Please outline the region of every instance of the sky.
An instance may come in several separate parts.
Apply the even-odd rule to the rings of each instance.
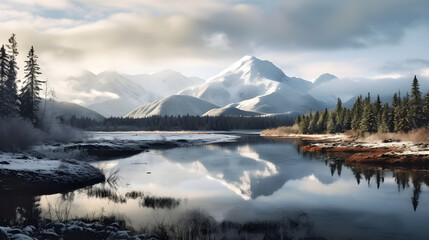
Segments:
[[[414,74],[424,78],[429,77],[429,1],[425,0],[332,0],[328,1],[312,0],[273,0],[269,1],[259,0],[242,1],[237,0],[75,0],[1,0],[0,5],[0,42],[5,44],[12,33],[16,34],[19,46],[21,63],[23,62],[31,45],[35,48],[44,78],[55,84],[72,75],[76,75],[83,69],[98,73],[105,70],[116,70],[123,73],[149,73],[166,69],[178,71],[188,76],[198,76],[206,80],[245,55],[253,55],[259,58],[269,60],[282,69],[286,75],[312,80],[327,72],[342,78],[364,79],[399,78],[412,78]]]

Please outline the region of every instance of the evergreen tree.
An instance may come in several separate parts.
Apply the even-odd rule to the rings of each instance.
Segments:
[[[16,60],[18,53],[17,47],[17,43],[15,38],[15,34],[11,34],[13,35],[9,38],[9,44],[7,45],[9,57],[9,71],[5,82],[5,86],[7,94],[7,103],[9,115],[15,115],[15,116],[19,114],[19,100],[17,88],[17,81],[18,83],[17,76],[18,68]]]
[[[422,110],[424,114],[424,124],[422,124],[426,127],[429,127],[429,91],[428,91],[425,96],[423,102],[423,106]]]
[[[424,123],[423,120],[422,102],[421,93],[419,89],[419,84],[417,79],[415,75],[413,80],[411,94],[411,98],[409,104],[410,107],[409,116],[410,123],[412,128],[418,128],[422,127]]]
[[[326,108],[321,114],[317,123],[317,126],[318,132],[326,132],[327,128],[328,116],[328,111]]]
[[[398,114],[398,120],[396,120],[395,131],[400,132],[408,132],[411,128],[411,126],[409,118],[409,112],[410,114],[409,108],[410,110],[409,101],[409,97],[408,92],[407,94],[403,99],[400,106],[398,107],[398,111],[394,113],[397,114]]]
[[[361,118],[363,113],[362,98],[362,96],[359,96],[355,102],[352,110],[353,112],[353,118],[351,124],[351,128],[354,130],[358,130],[360,127]]]
[[[9,102],[8,97],[8,92],[6,86],[6,82],[9,72],[9,63],[7,54],[4,45],[0,48],[0,118],[1,116],[5,116],[9,113],[9,109],[8,102]]]
[[[396,92],[393,96],[392,100],[392,104],[391,102],[393,108],[399,107],[398,106],[401,104],[400,99],[400,95],[399,97],[397,93]]]
[[[368,92],[368,96],[366,99],[365,97],[364,106],[360,128],[363,132],[374,132],[377,130],[376,127],[376,119],[374,115],[374,111],[370,101],[370,95]]]
[[[344,109],[344,116],[343,129],[344,131],[351,130],[351,126],[353,117],[353,114],[351,110],[349,109]]]
[[[336,121],[337,119],[335,111],[331,112],[329,112],[328,120],[327,125],[327,133],[335,133],[336,129],[337,122]]]
[[[27,57],[26,65],[24,69],[25,73],[25,78],[23,88],[21,89],[20,98],[21,105],[20,106],[20,113],[23,118],[28,118],[35,126],[39,126],[38,117],[38,110],[40,99],[39,92],[40,92],[43,81],[39,80],[38,77],[41,73],[40,68],[37,62],[37,57],[32,46]]]
[[[301,121],[302,120],[300,115],[298,115],[295,120],[295,124],[299,125]]]
[[[316,112],[310,121],[309,126],[309,130],[308,132],[312,134],[313,133],[318,133],[319,131],[317,123],[318,123],[320,116],[320,114],[318,110]]]
[[[389,132],[389,128],[388,124],[389,120],[389,109],[388,104],[384,104],[382,108],[382,113],[381,122],[379,122],[378,127],[378,132],[380,132],[384,133]]]
[[[309,115],[305,116],[303,116],[300,123],[299,124],[299,132],[302,134],[306,134],[308,133],[309,123]]]
[[[373,106],[374,114],[376,119],[374,127],[374,130],[376,130],[378,129],[378,125],[381,124],[382,120],[382,108],[381,101],[379,95],[377,95],[377,98],[375,102],[374,101],[372,108]]]

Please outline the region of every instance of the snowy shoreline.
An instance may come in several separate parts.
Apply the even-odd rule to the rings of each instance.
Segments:
[[[87,138],[80,142],[63,144],[52,144],[38,145],[23,153],[0,152],[0,192],[6,194],[40,195],[66,192],[105,181],[105,177],[101,170],[91,165],[90,161],[104,160],[127,157],[152,149],[160,149],[201,145],[222,142],[231,142],[236,140],[239,136],[208,132],[95,132],[91,132]]]
[[[382,166],[415,168],[424,169],[429,169],[429,142],[406,141],[402,141],[398,139],[381,139],[370,136],[366,138],[357,138],[343,134],[277,134],[273,135],[269,134],[261,133],[261,136],[277,138],[299,138],[308,143],[300,148],[305,152],[327,153],[338,159],[344,160],[346,164],[351,165],[373,166],[376,167]]]
[[[90,185],[105,181],[105,176],[100,170],[92,166],[86,162],[74,160],[63,160],[40,159],[36,157],[21,154],[7,153],[0,153],[0,192],[4,194],[15,194],[34,195],[51,194],[61,192],[65,192]]]

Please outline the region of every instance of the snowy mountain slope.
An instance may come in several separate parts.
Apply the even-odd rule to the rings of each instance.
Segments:
[[[104,119],[102,115],[92,110],[76,104],[68,102],[59,102],[51,100],[41,100],[39,107],[39,114],[40,118],[54,118],[61,117],[67,120],[74,116],[78,118],[84,117],[100,121]]]
[[[252,56],[246,56],[241,59],[217,75],[213,77],[203,84],[183,90],[179,94],[192,96],[200,98],[221,106],[225,106],[231,103],[236,103],[262,95],[270,94],[277,91],[282,86],[294,90],[305,92],[312,88],[312,83],[298,78],[292,78],[285,75],[280,69],[270,62],[262,60]]]
[[[330,107],[331,102],[324,99],[317,99],[306,93],[313,88],[314,84],[309,81],[297,78],[287,76],[277,67],[273,63],[250,56],[246,56],[241,59],[217,75],[213,77],[207,82],[203,84],[183,90],[179,94],[191,95],[211,102],[221,106],[229,105],[241,110],[255,112],[270,114],[276,113],[297,112],[305,113],[312,109],[321,109],[326,107]],[[323,75],[319,81],[328,81],[332,75]]]
[[[162,71],[151,74],[127,75],[122,75],[132,80],[146,89],[162,97],[166,97],[174,94],[188,87],[204,83],[204,80],[197,77],[187,77],[178,72],[173,71],[169,70]]]
[[[212,109],[202,115],[205,116],[257,116],[261,115],[260,113],[248,111],[244,111],[231,106],[225,106],[227,107]]]
[[[88,107],[98,112],[107,117],[114,116],[123,116],[133,109],[145,104],[173,94],[187,87],[194,85],[203,83],[204,80],[194,77],[186,77],[177,72],[167,70],[150,74],[129,75],[121,74],[115,71],[105,71],[97,75],[87,71],[84,72],[80,75],[68,78],[67,81],[74,91],[79,93],[78,95],[69,97],[73,99],[77,102],[82,102]]]
[[[271,93],[264,95],[260,96],[240,102],[236,106],[236,108],[247,111],[259,112],[263,113],[272,114],[292,112],[307,113],[311,109],[315,110],[319,110],[330,107],[325,103],[314,98],[307,94],[294,91],[290,91],[287,93],[283,93],[280,91],[277,92]]]
[[[129,113],[125,115],[125,117],[134,118],[140,118],[152,116],[157,115],[169,115],[167,116],[174,115],[174,116],[181,115],[201,115],[214,108],[220,108],[212,103],[193,97],[184,95],[173,95],[168,97],[167,97],[142,106],[137,108],[133,110]]]
[[[133,81],[126,78],[120,74],[114,71],[106,71],[96,75],[88,71],[86,71],[78,76],[70,77],[66,80],[72,88],[74,92],[78,92],[79,94],[73,97],[75,101],[84,103],[85,106],[98,112],[103,115],[108,117],[113,116],[121,116],[136,107],[140,106],[140,105],[160,98],[161,97],[147,90]]]

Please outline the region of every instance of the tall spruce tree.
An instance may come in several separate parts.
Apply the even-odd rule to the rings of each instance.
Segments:
[[[424,117],[424,124],[422,124],[426,127],[429,127],[429,90],[425,95],[424,99],[423,100],[423,107],[422,109]]]
[[[28,54],[25,67],[24,69],[25,73],[23,88],[21,89],[20,98],[21,105],[20,106],[20,113],[22,117],[30,120],[35,126],[39,126],[38,117],[38,110],[40,99],[39,93],[41,90],[41,86],[43,82],[37,78],[41,75],[40,68],[37,62],[37,55],[35,54],[33,46],[32,46]]]
[[[368,93],[368,97],[364,99],[364,104],[362,118],[360,125],[360,130],[362,130],[364,132],[374,132],[377,130],[376,127],[376,118],[374,114],[374,110],[370,100],[370,93]]]
[[[353,107],[352,112],[353,110],[353,118],[351,123],[351,127],[353,130],[357,130],[360,128],[360,124],[362,116],[363,111],[362,100],[362,96],[359,96],[356,100]]]
[[[8,39],[9,43],[7,46],[9,58],[9,71],[5,82],[5,86],[7,93],[7,99],[8,103],[7,104],[9,107],[8,111],[10,115],[14,115],[15,116],[19,114],[19,100],[17,86],[17,82],[19,82],[17,78],[17,73],[19,69],[17,65],[16,59],[18,55],[17,44],[15,34],[11,34],[13,35]]]
[[[327,128],[328,116],[328,111],[326,108],[321,114],[317,123],[317,128],[319,133],[322,132],[326,132]]]
[[[409,115],[410,123],[412,128],[418,128],[422,127],[424,123],[423,121],[422,100],[421,93],[419,87],[419,83],[415,75],[414,77],[411,92],[411,98],[409,104],[410,109],[409,111]]]
[[[317,124],[319,120],[320,116],[320,113],[317,109],[316,113],[315,113],[310,121],[309,126],[309,130],[308,132],[312,134],[314,133],[318,133],[319,131]]]
[[[396,113],[395,111],[395,114],[398,114],[398,120],[396,121],[395,130],[395,131],[402,132],[409,132],[407,131],[411,130],[410,117],[409,119],[410,114],[409,97],[408,92],[405,97],[403,99],[400,106],[398,107],[399,111]]]
[[[327,125],[327,133],[335,133],[336,131],[337,120],[336,113],[335,111],[331,111],[333,112],[329,112],[328,120]]]
[[[382,115],[380,121],[378,125],[378,132],[380,132],[384,133],[389,132],[389,128],[388,124],[389,120],[389,107],[387,103],[383,105],[382,110]]]
[[[8,99],[8,92],[6,86],[6,82],[9,72],[9,63],[7,54],[4,45],[0,48],[0,117],[6,116],[9,112]]]

